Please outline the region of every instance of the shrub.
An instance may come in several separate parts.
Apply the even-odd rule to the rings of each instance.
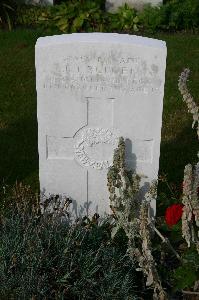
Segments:
[[[21,185],[16,185],[13,190],[12,193],[1,201],[0,236],[0,299],[28,299],[32,298],[41,299],[114,299],[134,299],[135,273],[135,269],[133,261],[126,254],[126,245],[123,240],[111,241],[111,227],[108,221],[98,224],[96,216],[91,220],[86,218],[81,222],[72,225],[66,220],[62,223],[60,218],[49,214],[40,214],[40,209],[38,205],[38,198],[31,193],[30,189]]]
[[[22,5],[17,7],[17,10],[15,22],[18,25],[28,27],[34,27],[38,26],[39,20],[43,13],[48,13],[48,12],[50,8],[49,7],[39,6],[32,6]]]
[[[195,30],[199,27],[199,0],[173,0],[167,1],[164,5],[153,7],[147,4],[144,8],[143,11],[139,12],[125,4],[124,6],[119,8],[116,14],[108,13],[104,11],[104,1],[99,0],[91,1],[87,0],[83,1],[75,1],[69,0],[60,4],[49,7],[29,6],[22,6],[17,9],[17,17],[16,24],[26,26],[41,26],[48,29],[55,29],[60,31],[69,33],[74,32],[81,32],[102,31],[109,32],[113,31],[117,32],[132,33],[141,30],[153,32],[159,30]]]
[[[95,0],[91,2],[95,2],[98,6],[99,4],[100,9],[104,10],[105,8],[105,4],[106,0]],[[65,3],[69,4],[71,2],[71,0],[54,0],[54,4],[56,5],[58,4]],[[81,1],[83,0],[72,0],[73,3],[74,2],[78,2],[82,4],[80,5],[84,5],[85,0]]]
[[[104,20],[102,15],[102,11],[100,10],[100,6],[95,2],[85,1],[83,6],[81,2],[75,2],[63,3],[59,5],[54,6],[42,13],[38,19],[40,25],[44,26],[46,28],[56,28],[63,32],[67,32],[69,33],[83,31],[89,32],[94,31],[103,31]]]
[[[150,5],[146,5],[143,10],[138,16],[140,20],[140,22],[143,26],[145,30],[155,31],[158,30],[194,30],[199,27],[199,2],[196,0],[169,0],[164,5],[157,7],[151,7]]]
[[[112,31],[127,32],[131,33],[130,32],[138,31],[139,25],[139,18],[138,18],[136,10],[130,7],[126,4],[125,5],[119,8],[117,12],[118,13],[111,14],[110,12],[109,17],[109,30]]]
[[[153,32],[161,28],[163,29],[163,24],[165,24],[165,20],[164,22],[165,17],[161,7],[153,7],[150,5],[146,5],[143,10],[143,11],[139,13],[139,19],[143,29],[146,30]]]

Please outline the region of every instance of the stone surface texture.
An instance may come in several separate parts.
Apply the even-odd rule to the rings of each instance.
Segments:
[[[118,139],[122,135],[126,140],[126,163],[128,167],[147,177],[142,180],[143,191],[147,189],[147,183],[158,177],[161,131],[166,59],[166,47],[165,42],[157,40],[135,36],[111,33],[77,33],[57,36],[42,37],[38,39],[36,46],[36,74],[38,130],[39,166],[40,189],[45,196],[60,194],[65,197],[70,197],[72,201],[71,210],[74,216],[92,215],[96,212],[102,215],[109,213],[109,204],[107,184],[107,171],[112,162],[113,150],[117,147]],[[152,207],[155,213],[155,203],[152,203]]]
[[[54,1],[52,0],[23,0],[25,1],[21,0],[21,2],[26,4],[29,5],[39,5],[43,6],[48,5],[53,5],[54,3]]]
[[[116,12],[118,8],[118,7],[122,6],[126,3],[131,7],[133,7],[139,10],[143,8],[143,6],[147,4],[151,4],[153,6],[159,5],[163,3],[163,1],[161,0],[106,0],[106,10],[110,12]]]

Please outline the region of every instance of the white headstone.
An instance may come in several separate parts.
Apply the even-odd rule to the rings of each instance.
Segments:
[[[151,4],[153,6],[159,5],[163,3],[163,0],[106,0],[106,10],[110,12],[116,12],[118,8],[122,6],[126,3],[127,4],[131,7],[138,9],[142,9],[143,6],[147,4]]]
[[[23,0],[19,0],[19,2],[21,1],[21,3],[24,3],[28,5],[37,5],[35,6],[39,5],[43,6],[48,5],[52,5],[54,4],[54,0]]]
[[[36,79],[38,106],[38,133],[40,189],[47,196],[51,194],[60,194],[71,198],[73,202],[71,207],[75,216],[92,215],[96,212],[102,215],[109,212],[109,198],[107,186],[107,171],[112,162],[113,150],[117,147],[118,137],[122,136],[126,139],[127,165],[138,173],[146,175],[143,184],[157,178],[159,166],[160,144],[166,60],[166,45],[163,41],[135,36],[106,33],[79,33],[39,38],[36,45]],[[151,205],[155,209],[155,202]]]

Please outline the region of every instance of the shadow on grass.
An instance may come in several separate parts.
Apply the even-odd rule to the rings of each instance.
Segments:
[[[37,139],[37,122],[34,116],[30,117],[32,118],[21,119],[14,123],[6,127],[0,129],[0,144],[1,142],[0,151],[0,184],[5,183],[10,185],[18,181],[23,181],[33,186],[33,188],[38,188],[38,169],[39,167],[38,162]]]
[[[184,168],[186,164],[191,163],[192,165],[197,163],[198,159],[197,157],[198,147],[198,141],[196,131],[192,129],[189,124],[182,129],[180,134],[174,139],[167,141],[162,141],[160,151],[160,160],[159,173],[160,175],[165,174],[167,175],[168,182],[177,184],[179,188],[182,183],[184,175]],[[160,191],[164,191],[163,184],[160,184]]]

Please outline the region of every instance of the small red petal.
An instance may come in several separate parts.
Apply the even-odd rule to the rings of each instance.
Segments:
[[[172,205],[166,209],[165,215],[165,219],[166,223],[169,227],[171,227],[176,224],[177,224],[179,220],[180,220],[182,216],[182,214],[183,210],[182,212],[183,205],[181,204],[174,204]]]

